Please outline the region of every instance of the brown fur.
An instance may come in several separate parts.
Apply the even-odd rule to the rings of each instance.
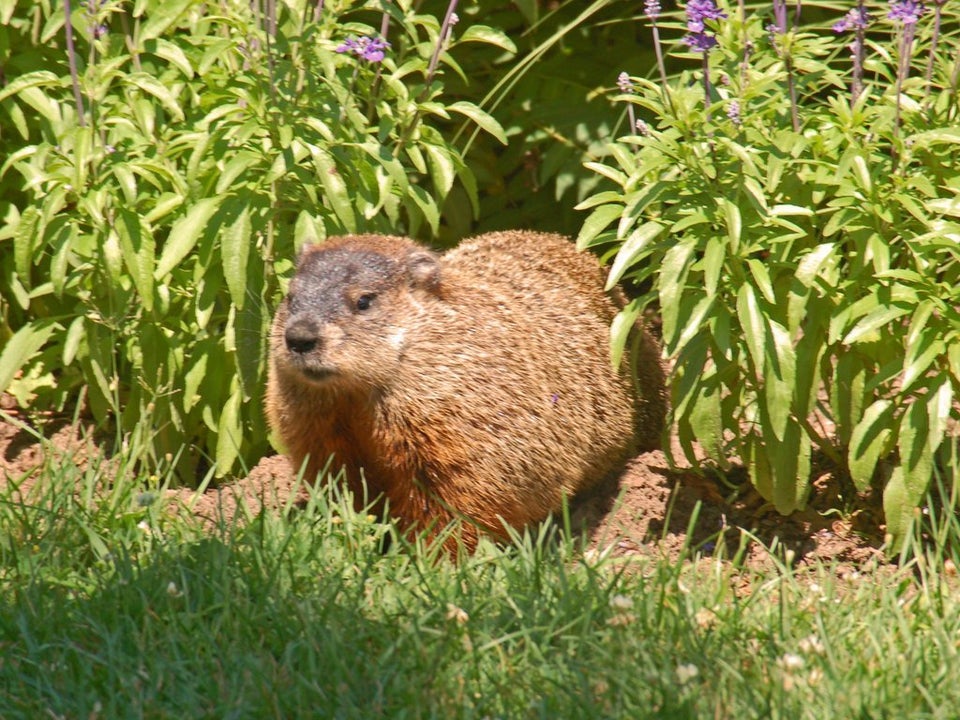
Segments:
[[[274,318],[266,405],[269,420],[297,467],[306,460],[306,476],[314,478],[334,455],[333,471],[344,466],[348,485],[360,503],[364,496],[386,498],[390,513],[404,529],[445,526],[453,517],[466,517],[461,536],[468,549],[476,545],[478,527],[502,539],[505,527],[521,528],[560,508],[563,496],[571,496],[617,469],[635,449],[647,449],[659,443],[665,409],[662,374],[654,342],[646,338],[638,400],[626,371],[614,372],[609,359],[609,325],[619,307],[602,291],[603,273],[593,256],[578,253],[564,237],[528,232],[507,232],[482,235],[439,257],[405,238],[352,235],[303,249],[289,293]]]

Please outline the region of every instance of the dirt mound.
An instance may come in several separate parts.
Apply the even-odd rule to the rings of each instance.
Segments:
[[[748,483],[730,484],[729,478],[713,478],[684,467],[672,467],[663,451],[640,454],[629,463],[620,477],[613,478],[572,504],[572,516],[577,526],[588,529],[593,552],[620,557],[659,554],[677,558],[685,547],[711,555],[720,544],[727,558],[736,553],[745,537],[748,541],[741,561],[746,567],[769,564],[771,555],[763,548],[775,545],[799,563],[823,560],[858,566],[880,556],[880,510],[870,506],[844,517],[829,509],[836,507],[837,483],[828,471],[816,478],[808,509],[784,518],[758,496]],[[243,522],[264,508],[275,510],[289,508],[306,498],[306,491],[298,483],[286,457],[266,457],[245,477],[202,492],[186,489],[167,491],[171,509],[178,512],[189,512],[211,524]],[[45,457],[83,467],[97,450],[91,429],[62,422],[47,422],[42,433],[25,429],[26,422],[0,422],[0,494],[15,484],[13,499],[26,496],[38,481]],[[679,448],[674,447],[674,457],[680,458]]]

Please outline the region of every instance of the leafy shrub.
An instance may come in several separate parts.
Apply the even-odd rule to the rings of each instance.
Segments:
[[[702,0],[686,5],[686,27],[660,15],[656,1],[646,3],[649,30],[656,34],[686,30],[683,73],[668,79],[661,60],[659,81],[621,76],[619,98],[636,116],[634,132],[610,146],[615,162],[588,165],[617,188],[596,193],[580,206],[591,211],[578,238],[581,247],[611,245],[610,284],[627,278],[650,290],[626,307],[615,327],[614,348],[621,353],[632,321],[652,301],[660,304],[665,352],[673,359],[672,413],[686,457],[695,462],[692,441],[698,440],[712,461],[725,467],[730,456],[742,458],[757,489],[784,514],[804,506],[809,493],[814,448],[847,470],[858,491],[880,483],[889,533],[902,537],[931,480],[940,447],[957,442],[947,425],[959,415],[955,400],[960,383],[960,105],[957,98],[960,57],[942,51],[958,37],[957,8],[940,2],[918,17],[918,5],[905,0],[886,6],[857,6],[830,29],[791,23],[784,0],[775,3],[772,16]]]
[[[475,179],[442,131],[460,117],[504,141],[502,128],[472,102],[443,102],[440,68],[460,71],[452,55],[463,42],[491,43],[510,53],[514,45],[501,33],[479,25],[462,28],[417,11],[414,3],[204,3],[197,0],[89,1],[77,6],[46,2],[19,8],[9,3],[0,19],[0,48],[18,48],[6,60],[7,84],[0,91],[4,148],[13,148],[0,169],[5,201],[0,202],[0,317],[4,343],[0,359],[0,385],[23,403],[65,405],[84,387],[89,408],[100,422],[114,422],[128,446],[153,467],[175,465],[188,481],[204,453],[222,475],[263,455],[268,440],[260,402],[270,315],[290,272],[295,248],[333,233],[372,231],[435,237],[441,225],[444,200],[456,185],[476,209]]]

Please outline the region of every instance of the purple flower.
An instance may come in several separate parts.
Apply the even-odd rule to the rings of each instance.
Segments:
[[[863,6],[851,10],[840,20],[835,23],[832,27],[835,33],[841,33],[856,29],[865,29],[872,19]]]
[[[617,81],[617,85],[620,92],[625,94],[633,92],[634,87],[632,82],[628,73],[622,71],[618,76]]]
[[[727,109],[727,116],[737,128],[742,125],[741,108],[739,101],[735,100],[731,100]]]
[[[727,17],[726,13],[720,10],[713,0],[691,0],[686,4],[687,27],[689,34],[682,40],[695,51],[706,52],[717,44],[716,38],[706,30],[705,20],[719,20]]]
[[[687,26],[689,31],[694,33],[703,31],[705,27],[704,20],[719,20],[727,17],[727,14],[719,9],[713,0],[691,0],[687,4],[685,9],[687,18]]]
[[[335,49],[337,53],[351,53],[358,56],[371,63],[377,63],[383,60],[385,56],[385,50],[390,47],[390,43],[383,38],[378,36],[365,36],[358,38],[350,37]]]
[[[644,13],[649,19],[654,20],[660,15],[661,7],[659,0],[645,0],[644,7]]]
[[[914,25],[925,10],[925,6],[916,0],[894,0],[891,3],[891,8],[887,15],[888,19],[908,25]]]
[[[705,32],[700,32],[687,35],[682,41],[689,46],[692,50],[700,52],[706,52],[718,44],[715,37]]]

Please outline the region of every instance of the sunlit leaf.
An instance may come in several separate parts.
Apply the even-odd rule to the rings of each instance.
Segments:
[[[201,199],[194,204],[183,217],[176,221],[171,228],[154,272],[155,280],[160,281],[167,275],[193,250],[201,235],[205,231],[209,221],[223,201],[223,197],[210,197]]]
[[[887,399],[882,398],[877,400],[866,409],[863,416],[854,428],[851,436],[848,457],[848,464],[852,478],[859,490],[864,490],[871,484],[879,458],[888,451],[888,443],[893,431],[893,402]]]
[[[482,110],[474,104],[466,101],[458,101],[447,106],[448,111],[455,112],[464,115],[476,124],[480,128],[498,140],[501,144],[506,145],[508,141],[506,134],[503,128],[500,124],[494,117]]]
[[[37,320],[22,327],[5,343],[0,351],[0,391],[6,390],[16,375],[24,366],[40,349],[55,332],[62,330],[62,326],[51,318]]]
[[[759,308],[753,288],[750,284],[744,283],[740,288],[737,295],[737,313],[740,324],[743,330],[748,350],[753,363],[755,373],[760,377],[764,371],[765,359],[766,330],[764,320]]]

